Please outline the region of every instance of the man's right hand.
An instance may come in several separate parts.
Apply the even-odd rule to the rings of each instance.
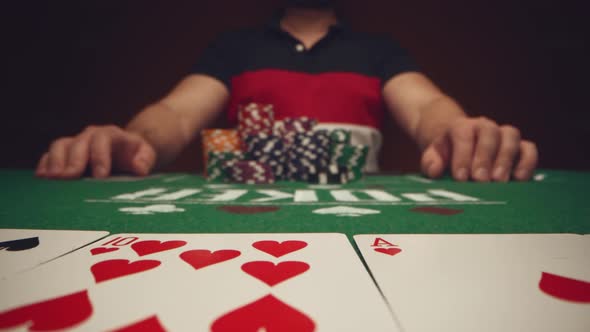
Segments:
[[[106,126],[90,126],[75,137],[63,137],[54,141],[47,152],[43,154],[37,166],[36,175],[40,177],[59,179],[71,179],[80,177],[89,166],[94,177],[100,178],[108,176],[114,170],[144,176],[150,173],[156,162],[156,151],[146,140],[139,135],[112,125]]]
[[[87,168],[91,169],[93,177],[107,177],[113,170],[143,176],[149,174],[156,164],[163,165],[173,161],[180,151],[192,141],[195,135],[220,113],[229,100],[229,91],[223,82],[205,75],[192,74],[183,79],[166,97],[156,103],[149,105],[133,118],[127,126],[128,131],[115,126],[90,126],[76,136],[60,138],[51,144],[49,150],[40,159],[36,173],[40,177],[56,179],[73,179],[82,176]],[[143,137],[134,132],[145,133]]]

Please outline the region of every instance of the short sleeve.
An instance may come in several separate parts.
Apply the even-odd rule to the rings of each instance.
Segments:
[[[219,36],[208,46],[200,56],[192,70],[192,73],[197,74],[203,74],[217,79],[226,85],[229,90],[231,83],[231,78],[235,73],[236,68],[235,49],[235,38],[230,33],[226,33]]]
[[[380,77],[382,82],[384,84],[392,78],[400,73],[414,71],[419,71],[419,68],[412,57],[409,54],[407,50],[403,48],[395,41],[388,38],[385,38],[380,41],[380,49],[382,50],[381,59]]]

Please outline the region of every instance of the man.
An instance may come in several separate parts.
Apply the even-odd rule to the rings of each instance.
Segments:
[[[63,179],[78,178],[90,166],[94,177],[106,177],[113,171],[130,172],[139,175],[147,175],[153,170],[172,161],[218,113],[227,108],[230,122],[235,120],[236,104],[252,101],[274,104],[278,117],[308,115],[318,118],[324,127],[336,126],[352,128],[355,141],[370,144],[372,152],[367,165],[368,170],[376,170],[376,152],[380,143],[379,126],[386,108],[422,149],[421,169],[426,175],[433,178],[440,177],[447,168],[457,181],[507,181],[512,177],[518,180],[529,180],[537,162],[537,149],[532,142],[521,139],[519,131],[512,126],[500,125],[489,119],[468,117],[457,103],[438,89],[427,77],[418,72],[403,50],[392,42],[379,37],[355,33],[339,23],[329,0],[290,0],[282,16],[263,29],[240,31],[224,35],[207,50],[193,73],[185,78],[163,99],[147,107],[134,118],[125,129],[112,126],[90,126],[76,136],[57,139],[40,159],[36,174],[41,177]]]

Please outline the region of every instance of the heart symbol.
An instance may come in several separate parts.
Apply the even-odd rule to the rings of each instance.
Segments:
[[[278,258],[287,254],[301,249],[306,247],[307,243],[303,241],[292,241],[284,241],[280,243],[277,241],[261,241],[255,242],[252,246],[257,249]]]
[[[392,256],[394,256],[402,251],[402,249],[398,248],[377,248],[373,249],[377,252],[378,252]]]
[[[60,330],[72,327],[86,320],[92,315],[93,309],[86,290],[79,292],[24,306],[4,312],[0,312],[0,329],[4,329],[17,327],[29,322],[27,325],[28,331],[47,331]]]
[[[192,266],[196,270],[207,266],[212,265],[232,259],[238,257],[241,253],[236,250],[220,250],[212,252],[209,250],[190,250],[180,254],[180,258]]]
[[[142,272],[153,269],[161,264],[161,262],[156,260],[142,260],[134,262],[130,262],[129,260],[119,259],[109,260],[100,262],[92,265],[91,270],[96,282],[98,283],[123,276]]]
[[[316,327],[314,321],[300,311],[290,306],[279,300],[272,295],[268,295],[258,300],[245,305],[225,314],[214,321],[210,328],[212,332],[254,331],[274,331],[297,332],[310,332],[315,331]]]
[[[98,247],[99,248],[94,248],[90,250],[90,251],[92,255],[96,255],[105,253],[119,250],[119,248],[113,247],[112,248]]]
[[[266,261],[252,261],[254,262],[249,262],[242,265],[242,270],[248,274],[262,281],[271,287],[307,271],[310,267],[307,263],[294,261],[282,262],[276,265],[274,263]]]
[[[443,215],[450,216],[462,213],[463,211],[464,210],[440,207],[434,206],[420,206],[422,207],[417,207],[410,210],[410,211],[430,214]]]
[[[273,212],[280,210],[280,207],[272,206],[221,206],[216,209],[226,212],[234,214],[255,214]]]
[[[169,250],[181,247],[185,245],[187,241],[167,241],[163,242],[156,240],[145,240],[147,241],[142,241],[132,244],[131,247],[139,256],[143,256],[155,253]]]
[[[549,295],[562,300],[579,303],[590,303],[590,282],[570,278],[546,272],[542,272],[541,278],[539,282],[539,289],[543,292]]]

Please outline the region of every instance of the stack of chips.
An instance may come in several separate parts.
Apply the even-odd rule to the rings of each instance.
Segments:
[[[227,181],[251,184],[272,183],[276,180],[286,180],[325,184],[330,183],[343,183],[361,178],[368,150],[367,146],[350,144],[350,132],[345,130],[313,130],[318,121],[307,117],[287,118],[275,122],[272,105],[251,103],[238,108],[238,130],[210,130],[203,134],[204,146],[218,146],[220,150],[213,148],[207,150],[207,172],[209,180]],[[226,140],[219,137],[232,135],[231,144],[218,142]],[[212,138],[217,142],[211,143]]]
[[[330,164],[338,164],[338,159],[342,156],[344,147],[350,144],[350,132],[345,130],[337,129],[332,131],[330,135],[331,140],[330,151],[331,155]]]
[[[312,119],[307,117],[302,117],[298,118],[285,118],[273,128],[275,135],[282,137],[285,142],[286,146],[288,147],[294,143],[295,136],[299,134],[311,132],[317,123],[316,119]]]
[[[246,153],[247,159],[254,160],[267,164],[271,168],[276,179],[283,179],[285,172],[284,167],[285,165],[286,149],[283,139],[281,137],[273,135],[268,135],[264,133],[259,133],[255,135],[248,135],[245,139]]]
[[[201,132],[202,137],[203,163],[206,166],[206,175],[208,174],[209,166],[208,160],[210,152],[241,152],[241,141],[238,134],[238,131],[234,129],[208,129]]]
[[[250,104],[238,106],[238,131],[242,141],[242,148],[246,155],[247,159],[256,163],[235,163],[226,165],[229,175],[229,180],[234,182],[245,183],[273,183],[276,177],[281,179],[284,165],[281,159],[284,155],[283,147],[281,139],[273,136],[274,118],[273,106],[269,104],[249,103]]]
[[[365,165],[366,159],[368,152],[368,147],[364,145],[348,145],[343,148],[342,156],[338,160],[338,165],[346,167],[348,174],[348,180],[354,180],[362,178],[362,169]]]
[[[330,140],[327,131],[308,131],[294,135],[293,142],[287,152],[287,179],[298,181],[310,181],[316,175],[326,169],[329,164],[330,154]]]
[[[238,127],[237,129],[242,140],[244,143],[247,136],[256,135],[263,133],[269,135],[273,134],[274,117],[273,106],[269,104],[265,105],[255,103],[251,103],[245,106],[240,105],[238,108]]]
[[[206,168],[206,177],[208,181],[223,180],[228,179],[229,175],[226,168],[224,167],[226,163],[232,162],[239,161],[244,159],[243,153],[238,151],[239,152],[230,152],[214,151],[210,151],[208,155],[207,163]]]
[[[257,184],[274,183],[275,180],[273,172],[269,165],[253,160],[235,160],[225,163],[224,168],[224,172],[228,173],[228,178],[233,182],[248,184]]]

